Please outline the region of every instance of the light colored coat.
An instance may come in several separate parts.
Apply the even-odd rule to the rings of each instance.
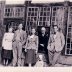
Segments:
[[[18,31],[20,30],[16,30],[14,34],[14,40],[13,38],[14,43],[19,42],[21,42],[24,49],[25,45],[26,39],[27,36],[26,31],[21,30],[21,32]],[[20,39],[19,37],[20,35]]]
[[[2,45],[3,49],[10,50],[12,50],[12,43],[14,35],[14,33],[5,33],[3,38]]]
[[[48,46],[49,47],[47,47],[49,51],[53,51],[55,47],[56,52],[57,51],[62,51],[63,48],[65,44],[65,39],[63,33],[59,32],[58,31],[54,40],[54,34],[51,34],[49,39]]]

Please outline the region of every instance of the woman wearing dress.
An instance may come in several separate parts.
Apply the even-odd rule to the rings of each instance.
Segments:
[[[29,65],[29,66],[33,66],[31,65],[36,63],[36,55],[38,51],[38,36],[35,35],[35,31],[36,32],[34,28],[32,30],[32,34],[28,36],[26,44],[26,53],[27,51],[26,56],[25,63]]]
[[[12,57],[13,54],[12,49],[12,42],[14,35],[14,33],[12,33],[13,29],[11,28],[9,28],[8,32],[4,34],[3,40],[2,43],[2,49],[3,47],[2,51],[2,55],[3,63],[6,67],[9,63],[9,60],[12,60],[13,55]]]

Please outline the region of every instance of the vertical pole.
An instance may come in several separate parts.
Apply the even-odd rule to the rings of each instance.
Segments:
[[[68,17],[68,13],[69,1],[65,0],[64,3],[64,18],[63,25],[64,29],[65,41],[66,39],[65,43],[66,45],[67,39],[66,41],[67,29],[67,25]],[[65,54],[65,46],[62,53]]]
[[[27,12],[27,7],[31,4],[31,0],[26,0],[25,3],[25,9],[24,16],[25,20],[24,18],[25,22],[24,21],[25,31],[26,29],[26,24]]]
[[[70,1],[66,0],[64,2],[64,20],[63,22],[64,32],[65,37],[67,32],[67,27],[68,15],[68,10],[69,2]]]

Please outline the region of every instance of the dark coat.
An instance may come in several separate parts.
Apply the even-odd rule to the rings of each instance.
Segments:
[[[38,51],[39,53],[43,53],[47,54],[48,51],[47,48],[49,37],[49,35],[47,34],[43,35],[45,36],[40,35],[39,38],[39,46]],[[43,48],[40,44],[43,44],[44,46]]]

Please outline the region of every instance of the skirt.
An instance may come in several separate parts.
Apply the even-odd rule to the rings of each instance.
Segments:
[[[10,61],[13,57],[13,51],[12,50],[8,50],[2,49],[2,55],[1,53],[2,59],[10,59]]]
[[[29,63],[33,64],[36,63],[36,54],[34,49],[28,49],[26,55],[25,60],[25,64],[29,64]]]

